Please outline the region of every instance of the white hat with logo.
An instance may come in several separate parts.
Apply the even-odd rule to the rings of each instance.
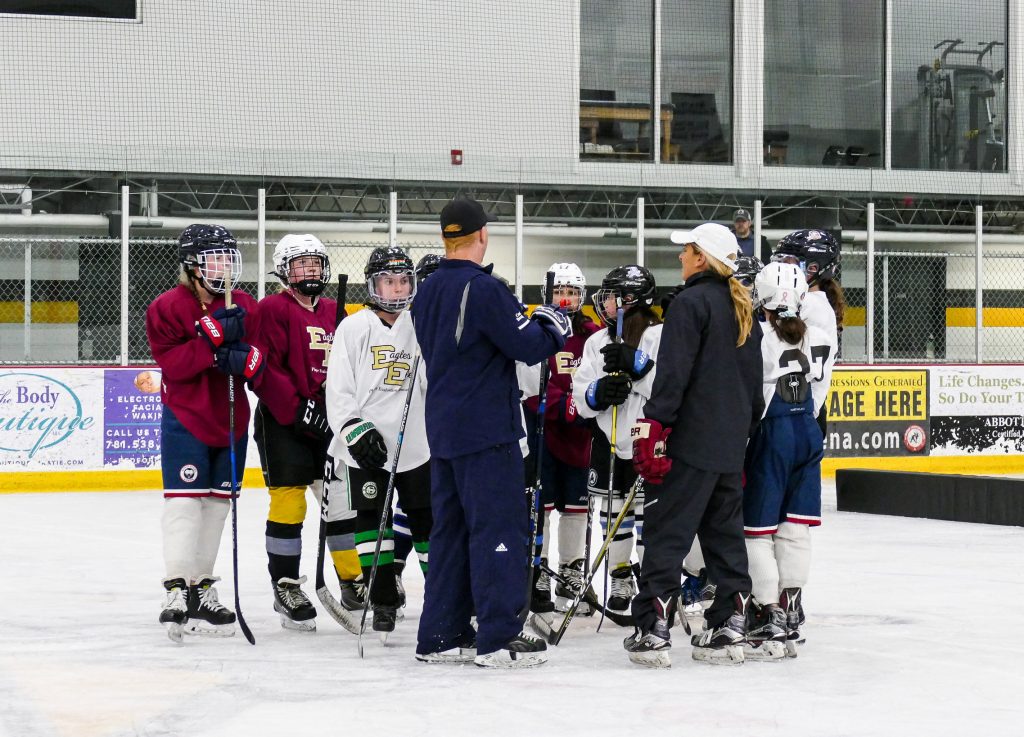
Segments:
[[[736,268],[735,260],[739,254],[739,248],[735,235],[725,226],[715,223],[704,223],[689,231],[674,231],[669,235],[672,242],[678,245],[695,244],[708,256],[718,261],[734,272]]]

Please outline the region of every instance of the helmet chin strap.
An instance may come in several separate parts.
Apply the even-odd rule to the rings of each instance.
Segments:
[[[305,296],[313,298],[320,296],[327,285],[321,280],[303,280],[295,284],[289,286]]]

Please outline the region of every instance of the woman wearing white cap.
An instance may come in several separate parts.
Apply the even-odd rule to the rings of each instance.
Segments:
[[[623,643],[633,663],[661,668],[670,665],[670,625],[680,582],[680,566],[699,533],[709,576],[717,585],[716,597],[706,613],[707,631],[693,637],[693,659],[727,663],[742,662],[746,612],[751,590],[743,532],[741,479],[746,442],[763,412],[760,326],[753,320],[750,294],[733,276],[738,249],[734,236],[722,225],[706,223],[688,232],[673,232],[672,241],[684,246],[680,258],[685,287],[675,299],[664,327],[657,359],[660,369],[641,418],[633,429],[635,467],[646,479],[645,535],[646,551],[641,570],[640,589],[631,606],[638,630]]]

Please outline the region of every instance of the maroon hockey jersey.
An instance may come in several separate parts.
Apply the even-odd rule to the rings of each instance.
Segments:
[[[548,359],[550,372],[547,388],[547,405],[545,423],[545,447],[556,459],[575,467],[588,467],[590,458],[591,428],[563,416],[562,404],[564,399],[570,402],[569,414],[572,415],[571,400],[572,378],[583,354],[584,345],[589,337],[601,328],[588,319],[584,319],[580,330],[567,340],[562,348]],[[536,414],[539,407],[539,397],[533,396],[526,400],[527,408]]]
[[[261,401],[267,406],[278,423],[288,426],[292,425],[300,400],[309,399],[323,400],[328,361],[336,326],[336,299],[318,298],[313,311],[306,309],[288,292],[280,292],[266,296],[259,304],[261,333],[259,345],[265,349],[265,379],[256,392]]]
[[[205,313],[195,295],[187,286],[179,285],[155,299],[146,311],[146,330],[153,357],[162,372],[161,398],[164,405],[170,408],[184,427],[203,443],[212,447],[227,447],[229,434],[228,377],[215,366],[215,353],[206,339],[197,335],[196,324]],[[246,311],[244,341],[263,350],[263,344],[255,337],[259,332],[259,315],[256,301],[243,291],[233,291],[233,303]],[[241,379],[236,379],[235,439],[242,439],[248,433],[250,406]],[[219,295],[206,307],[210,314],[226,305],[224,297]],[[262,373],[256,380],[258,388],[262,378]]]

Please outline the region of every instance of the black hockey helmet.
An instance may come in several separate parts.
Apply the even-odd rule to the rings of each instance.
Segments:
[[[597,313],[606,324],[615,324],[616,313],[606,309],[605,304],[611,295],[620,299],[625,312],[645,306],[650,307],[653,303],[656,287],[654,276],[647,268],[637,265],[626,265],[613,268],[603,279],[600,287],[592,297]]]
[[[829,231],[818,229],[804,229],[792,232],[779,241],[773,253],[772,260],[778,261],[790,258],[795,259],[804,271],[809,283],[814,285],[817,281],[834,279],[839,267],[840,245]]]
[[[418,282],[421,282],[436,271],[440,263],[442,257],[438,254],[434,253],[428,253],[420,259],[415,268],[415,272]]]
[[[742,284],[748,288],[752,286],[757,275],[764,267],[761,261],[755,256],[750,256],[742,255],[736,258],[736,269],[734,276]]]
[[[221,294],[225,292],[225,269],[230,266],[232,284],[237,283],[241,275],[242,262],[236,239],[230,231],[220,225],[200,224],[191,224],[184,229],[178,239],[178,249],[179,261],[192,279],[199,278],[206,289],[212,293]],[[195,272],[196,267],[199,271],[198,277]]]
[[[365,272],[369,302],[380,309],[389,312],[398,312],[408,307],[411,303],[416,291],[416,276],[413,261],[404,250],[396,246],[376,247],[371,253],[366,266]],[[410,286],[409,294],[399,297],[386,297],[381,294],[377,282],[382,275],[393,276],[407,275]]]

